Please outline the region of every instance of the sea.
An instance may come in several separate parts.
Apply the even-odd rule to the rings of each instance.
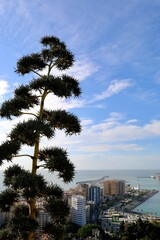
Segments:
[[[131,187],[135,187],[139,186],[141,190],[142,189],[154,190],[152,189],[154,189],[159,191],[159,192],[152,197],[147,200],[136,208],[134,210],[141,213],[144,213],[155,216],[160,217],[160,181],[151,177],[159,173],[160,176],[160,169],[158,170],[144,170],[140,169],[142,170],[76,170],[75,176],[72,182],[68,184],[66,184],[60,180],[56,174],[52,174],[45,170],[38,172],[41,174],[50,182],[51,182],[55,183],[59,185],[65,190],[75,187],[77,182],[93,180],[97,180],[103,177],[105,177],[109,179],[116,179],[125,180],[126,184],[130,185]],[[4,188],[3,183],[3,171],[0,171],[0,190],[1,192]]]

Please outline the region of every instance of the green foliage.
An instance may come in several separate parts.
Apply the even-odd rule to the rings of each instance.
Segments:
[[[72,53],[66,49],[66,46],[64,42],[60,42],[60,41],[57,37],[53,36],[46,36],[41,39],[41,43],[46,47],[49,47],[49,49],[43,49],[42,52],[43,59],[47,62],[50,62],[54,60],[54,66],[58,68],[59,70],[63,70],[67,69],[72,66],[74,61],[74,57]]]
[[[65,75],[54,77],[56,76],[49,75],[51,76],[44,76],[40,78],[35,79],[30,82],[30,87],[35,90],[43,90],[45,89],[46,91],[54,93],[57,96],[62,98],[63,97],[68,98],[72,96],[78,97],[81,93],[81,91],[79,87],[78,81],[74,78],[70,76]]]
[[[38,197],[42,196],[43,192],[44,193],[46,185],[46,183],[43,177],[43,176],[36,174],[37,175],[32,175],[31,173],[26,171],[25,173],[17,175],[14,179],[14,180],[12,184],[13,189],[17,190],[15,191],[20,191],[21,195],[26,199],[33,198],[37,196]]]
[[[80,228],[80,226],[74,223],[70,222],[66,224],[65,227],[65,233],[69,233],[67,234],[72,233],[77,233]]]
[[[20,238],[18,238],[19,240],[23,240],[23,239],[18,236],[17,237],[16,233],[13,233],[9,227],[5,227],[7,228],[0,230],[0,239],[3,240],[17,240],[17,238],[18,237]]]
[[[17,164],[15,164],[7,168],[4,172],[4,179],[3,181],[4,185],[8,187],[12,187],[12,184],[14,180],[14,178],[20,174],[26,173],[26,170],[25,170]]]
[[[10,134],[10,137],[12,141],[17,141],[23,143],[21,144],[26,144],[29,146],[34,146],[36,139],[37,135],[37,131],[39,132],[41,136],[46,136],[48,139],[53,137],[54,135],[54,130],[49,123],[45,123],[42,121],[30,119],[27,122],[25,121],[22,122],[17,124],[12,130]],[[27,132],[26,130],[27,128]]]
[[[2,143],[0,146],[0,165],[4,164],[3,163],[3,160],[11,161],[14,156],[17,155],[21,148],[21,145],[19,141],[14,142],[12,141],[7,140],[7,141]]]
[[[64,42],[61,42],[56,36],[46,36],[41,39],[42,49],[40,52],[30,54],[19,59],[17,63],[16,72],[22,76],[30,73],[34,74],[34,78],[27,85],[21,85],[15,89],[12,99],[5,101],[0,108],[0,117],[12,120],[16,117],[29,116],[15,124],[10,133],[8,133],[7,140],[0,145],[0,166],[6,161],[13,161],[17,157],[29,157],[31,164],[31,171],[25,170],[21,166],[14,164],[4,171],[4,185],[8,188],[0,194],[0,209],[3,211],[9,211],[12,207],[13,215],[5,229],[0,231],[0,239],[27,239],[31,240],[35,239],[35,231],[38,226],[36,219],[38,212],[36,205],[36,201],[41,197],[45,202],[43,209],[50,214],[51,220],[46,226],[44,231],[49,233],[55,239],[59,239],[63,236],[64,224],[69,211],[67,204],[63,201],[63,191],[58,185],[51,183],[49,185],[42,175],[37,174],[37,169],[42,168],[47,169],[51,172],[57,172],[59,177],[66,183],[72,181],[75,169],[73,164],[69,159],[67,151],[60,147],[54,146],[46,147],[42,145],[42,138],[50,139],[55,137],[56,129],[64,131],[66,135],[80,134],[81,130],[80,121],[74,114],[61,109],[55,110],[53,101],[53,109],[46,109],[45,104],[48,95],[51,94],[61,98],[79,97],[81,93],[78,80],[70,76],[63,74],[60,76],[54,76],[52,71],[56,68],[59,70],[65,70],[72,66],[74,62],[74,56],[67,48]],[[25,153],[26,145],[31,148],[32,154]],[[25,201],[25,206],[21,203]]]
[[[32,219],[28,216],[29,211],[29,207],[26,205],[19,205],[15,207],[13,213],[14,213],[14,217],[11,218],[9,223],[3,228],[0,231],[0,239],[4,239],[21,240],[27,240],[30,230],[32,229],[33,231],[37,229],[38,225],[37,221]]]
[[[74,223],[70,222],[66,223],[68,224],[65,224],[64,230],[64,234],[62,240],[69,240],[76,239],[78,230],[79,230],[80,226]]]
[[[55,224],[51,223],[47,223],[44,227],[43,231],[44,233],[48,233],[49,235],[49,239],[59,240],[62,239],[64,230],[64,225],[63,225],[59,223],[53,223]]]
[[[21,204],[23,205],[19,205],[14,208],[14,214],[16,218],[23,217],[27,217],[29,214],[29,206],[27,205]]]
[[[55,198],[62,199],[63,197],[63,191],[62,190],[58,185],[50,183],[52,184],[48,185],[50,184],[47,185],[45,190],[46,196],[51,198],[52,196],[53,200]]]
[[[15,89],[14,96],[15,97],[10,100],[5,101],[1,106],[0,112],[0,116],[3,118],[5,117],[11,120],[12,116],[17,116],[17,117],[22,115],[21,110],[26,109],[24,110],[28,110],[33,107],[39,104],[39,100],[38,100],[37,96],[30,92],[31,89],[27,86],[22,85]]]
[[[15,190],[9,189],[7,189],[3,191],[0,194],[0,208],[3,212],[7,212],[10,211],[10,207],[18,200],[18,196],[17,192],[13,191]]]
[[[91,236],[92,236],[92,232],[94,229],[101,230],[102,231],[100,226],[96,224],[87,224],[83,226],[78,230],[78,233],[77,233],[79,237],[84,238]]]
[[[147,221],[143,221],[140,219],[138,219],[136,223],[122,223],[123,226],[121,226],[120,231],[121,239],[124,240],[138,240],[143,239],[156,240],[156,239],[158,240],[160,235],[160,226],[159,224],[155,222],[155,223]]]
[[[40,150],[39,153],[39,160],[45,162],[44,167],[45,169],[46,167],[49,171],[54,172],[54,171],[58,172],[58,174],[59,178],[63,178],[64,183],[65,182],[69,182],[73,179],[74,175],[74,166],[69,160],[67,155],[68,155],[66,151],[61,148],[55,147],[53,148],[45,148],[44,150]],[[59,164],[60,163],[62,164]]]
[[[70,135],[78,133],[80,133],[81,129],[81,127],[78,118],[73,114],[69,113],[64,110],[58,110],[52,111],[44,110],[44,112],[43,119],[44,119],[50,123],[51,125],[52,126],[60,130],[65,129],[65,131],[66,135]]]
[[[31,72],[32,71],[37,70],[41,70],[45,68],[46,67],[46,63],[43,60],[41,54],[37,53],[38,54],[33,54],[26,56],[22,57],[17,63],[17,67],[16,72],[20,74],[24,75]]]
[[[12,228],[12,232],[18,236],[19,235],[23,237],[22,239],[28,239],[29,232],[31,231],[35,231],[37,229],[38,225],[37,221],[28,216],[20,216],[12,218],[11,222],[10,223],[10,227]]]
[[[48,212],[50,212],[50,214],[54,219],[55,222],[59,222],[64,223],[65,219],[65,216],[69,214],[69,208],[65,201],[61,199],[50,198],[46,200],[46,202],[45,207]]]

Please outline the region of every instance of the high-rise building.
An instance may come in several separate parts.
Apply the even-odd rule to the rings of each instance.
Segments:
[[[112,179],[108,180],[105,180],[103,183],[104,190],[103,193],[105,195],[121,195],[125,193],[125,181],[121,180]]]
[[[72,222],[75,223],[80,226],[84,226],[86,223],[86,198],[84,196],[78,195],[73,195],[72,198],[71,206],[72,216]]]
[[[87,200],[89,201],[93,201],[95,205],[101,204],[100,203],[100,194],[101,192],[100,187],[91,185],[91,186],[88,187],[88,195]]]

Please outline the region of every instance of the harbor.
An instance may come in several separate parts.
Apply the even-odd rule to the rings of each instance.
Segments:
[[[125,205],[124,210],[124,211],[129,212],[136,212],[135,209],[137,207],[146,201],[150,198],[152,197],[160,191],[157,190],[147,190],[143,191],[143,194],[139,194],[139,196],[132,197],[134,198],[129,203]]]

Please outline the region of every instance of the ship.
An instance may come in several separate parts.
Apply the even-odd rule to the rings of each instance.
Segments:
[[[160,173],[155,173],[155,175],[151,175],[151,178],[158,180],[160,180]]]

